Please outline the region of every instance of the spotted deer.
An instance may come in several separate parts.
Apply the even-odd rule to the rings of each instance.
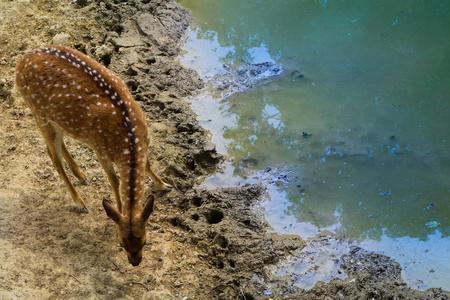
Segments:
[[[94,149],[100,163],[107,175],[116,199],[117,209],[107,200],[103,200],[103,206],[107,214],[118,226],[120,242],[125,249],[130,263],[135,266],[142,261],[142,250],[146,240],[146,223],[153,210],[154,196],[149,196],[145,204],[143,202],[146,171],[158,189],[168,189],[172,187],[164,182],[151,170],[147,154],[150,139],[144,114],[121,79],[111,71],[83,53],[65,46],[54,45],[26,54],[16,68],[16,83],[25,101],[31,110],[46,142],[47,153],[68,189],[73,200],[83,212],[89,213],[85,203],[70,181],[63,167],[62,156],[69,168],[81,182],[86,182],[87,178],[68,151],[63,140],[64,133],[85,143]],[[120,180],[116,174],[114,164],[118,170]]]

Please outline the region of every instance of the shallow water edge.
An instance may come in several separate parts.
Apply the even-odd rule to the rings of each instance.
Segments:
[[[317,1],[286,1],[282,3],[251,1],[241,5],[237,1],[221,4],[209,0],[197,1],[184,0],[198,24],[188,38],[183,51],[182,63],[197,70],[204,80],[212,80],[217,87],[191,104],[203,125],[213,133],[213,139],[220,153],[227,153],[234,158],[221,174],[210,180],[211,186],[232,186],[246,177],[253,178],[255,169],[282,169],[286,171],[284,182],[278,183],[279,195],[271,194],[272,201],[267,203],[266,220],[280,232],[298,232],[304,238],[328,227],[340,237],[359,242],[365,240],[364,247],[394,257],[404,267],[402,272],[410,285],[423,290],[432,287],[447,286],[448,260],[444,254],[450,240],[446,236],[447,216],[446,154],[445,129],[447,109],[442,89],[432,87],[446,81],[446,76],[433,76],[410,82],[407,78],[416,72],[404,74],[400,83],[394,80],[397,71],[388,67],[391,62],[402,64],[411,57],[437,50],[433,57],[443,57],[443,52],[432,46],[443,40],[442,24],[449,24],[442,16],[446,11],[446,3],[430,3],[430,11],[416,8],[429,5],[417,1],[401,5],[381,1],[375,6],[370,2],[359,2],[357,6],[348,9],[354,1],[336,2],[320,7]],[[250,80],[248,90],[239,88],[239,68],[235,65],[250,62],[284,63],[288,71],[266,85],[253,87]],[[435,43],[424,45],[417,44],[417,36],[406,37],[401,32],[424,23],[432,23],[429,35]],[[402,16],[402,28],[386,23],[383,18],[387,12]],[[413,71],[426,63],[428,58],[423,57],[409,65]],[[410,52],[401,51],[393,45],[415,45]],[[237,72],[221,83],[213,79],[221,77]],[[436,115],[435,123],[426,123],[431,112]],[[424,128],[436,128],[424,138]],[[424,107],[423,97],[435,99]],[[244,13],[233,12],[234,7],[241,7]],[[440,18],[427,19],[435,11]],[[214,17],[217,11],[223,12],[221,18]],[[289,18],[293,13],[304,18]],[[349,121],[337,122],[339,116]],[[346,48],[352,55],[341,53]],[[242,92],[225,97],[236,90]],[[281,198],[275,206],[273,198]],[[412,90],[418,91],[409,97]],[[375,68],[373,61],[379,62]]]

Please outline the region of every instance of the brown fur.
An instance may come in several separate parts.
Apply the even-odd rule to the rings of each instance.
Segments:
[[[86,177],[67,150],[62,136],[66,134],[87,144],[94,149],[101,164],[107,174],[116,198],[117,210],[107,201],[102,202],[107,215],[115,221],[119,229],[119,237],[127,253],[130,263],[138,266],[142,257],[142,248],[145,242],[145,225],[153,208],[153,196],[142,206],[146,170],[159,189],[170,188],[151,170],[147,155],[147,151],[150,140],[144,114],[121,79],[99,63],[78,51],[64,46],[54,45],[26,54],[19,63],[16,72],[16,83],[25,101],[31,110],[46,142],[47,152],[70,192],[72,199],[83,211],[88,212],[84,202],[68,178],[62,166],[61,155],[65,159],[71,170],[80,181],[86,181]],[[113,164],[117,167],[120,177],[120,181],[114,170]]]

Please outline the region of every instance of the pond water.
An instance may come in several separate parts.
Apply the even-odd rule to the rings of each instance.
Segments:
[[[205,184],[211,186],[231,186],[247,181],[263,181],[268,187],[269,200],[262,204],[268,221],[275,230],[282,234],[298,234],[304,238],[311,237],[324,230],[329,230],[342,239],[392,257],[402,265],[404,278],[413,288],[441,287],[450,291],[450,112],[450,5],[448,1],[290,0],[248,0],[244,1],[180,0],[181,5],[191,11],[196,27],[187,38],[182,53],[181,63],[196,70],[206,80],[212,76],[246,63],[274,62],[286,70],[270,82],[227,97],[217,92],[206,93],[191,103],[203,126],[210,130],[219,151],[229,157],[229,162],[222,173],[206,180]]]

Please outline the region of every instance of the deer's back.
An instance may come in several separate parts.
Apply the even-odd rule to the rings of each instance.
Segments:
[[[50,47],[28,53],[21,61],[17,67],[16,76],[17,85],[22,95],[36,118],[37,122],[45,126],[49,121],[57,125],[71,136],[88,144],[104,156],[108,157],[113,161],[117,161],[117,153],[126,154],[148,148],[148,134],[144,115],[124,83],[111,71],[87,56],[71,48],[60,46],[50,46]]]

